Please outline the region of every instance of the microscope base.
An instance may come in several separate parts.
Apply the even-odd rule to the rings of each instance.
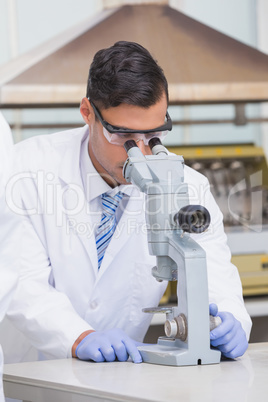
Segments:
[[[221,355],[220,351],[208,348],[205,350],[200,351],[199,349],[193,348],[191,349],[187,348],[187,344],[175,339],[163,338],[159,338],[158,343],[156,344],[140,346],[138,348],[142,356],[144,362],[154,364],[168,365],[175,366],[183,366],[212,364],[216,364],[220,362]]]

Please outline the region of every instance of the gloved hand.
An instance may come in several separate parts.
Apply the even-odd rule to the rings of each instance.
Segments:
[[[242,327],[240,322],[229,312],[218,312],[218,308],[216,304],[212,303],[209,307],[210,314],[214,316],[219,316],[223,322],[216,328],[210,332],[210,341],[211,345],[221,351],[224,356],[234,359],[235,358],[243,355],[247,349],[248,345],[245,332]]]
[[[120,329],[115,328],[110,330],[93,332],[86,336],[78,345],[75,352],[77,357],[82,360],[92,360],[96,362],[102,362],[106,361],[111,362],[117,359],[120,361],[127,361],[129,355],[134,363],[142,363],[142,356],[136,347],[143,344],[133,340],[129,337]]]

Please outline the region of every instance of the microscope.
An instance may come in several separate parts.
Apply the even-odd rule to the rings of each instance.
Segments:
[[[220,363],[221,352],[210,348],[210,331],[221,323],[221,318],[209,316],[209,308],[206,257],[205,251],[191,238],[190,233],[203,233],[210,225],[210,215],[206,208],[200,205],[189,205],[188,187],[184,180],[184,161],[182,156],[169,154],[167,150],[162,144],[159,138],[154,137],[148,142],[153,154],[144,156],[134,140],[127,140],[124,146],[128,156],[123,168],[123,174],[127,182],[134,184],[146,195],[146,218],[149,253],[156,256],[157,265],[152,269],[152,275],[159,281],[177,281],[177,306],[169,307],[152,307],[142,309],[146,313],[166,313],[166,320],[164,328],[166,336],[158,338],[157,344],[138,346],[144,362],[156,364],[179,366]]]

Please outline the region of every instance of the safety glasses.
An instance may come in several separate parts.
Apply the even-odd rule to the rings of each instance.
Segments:
[[[105,137],[111,144],[118,145],[123,145],[126,141],[131,139],[137,142],[141,139],[145,145],[148,145],[149,140],[154,137],[159,137],[162,141],[166,136],[169,133],[167,132],[172,130],[172,121],[167,111],[166,115],[166,119],[165,123],[161,126],[154,129],[146,130],[135,130],[117,127],[110,124],[103,119],[99,111],[92,101],[90,102],[93,108],[95,114],[101,123],[103,127],[103,133]]]

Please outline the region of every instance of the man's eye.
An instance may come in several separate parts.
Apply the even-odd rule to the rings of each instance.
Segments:
[[[155,132],[153,132],[151,133],[145,134],[146,139],[150,139],[157,136],[159,134]]]
[[[117,134],[120,138],[121,139],[126,139],[126,140],[132,137],[132,134]]]

